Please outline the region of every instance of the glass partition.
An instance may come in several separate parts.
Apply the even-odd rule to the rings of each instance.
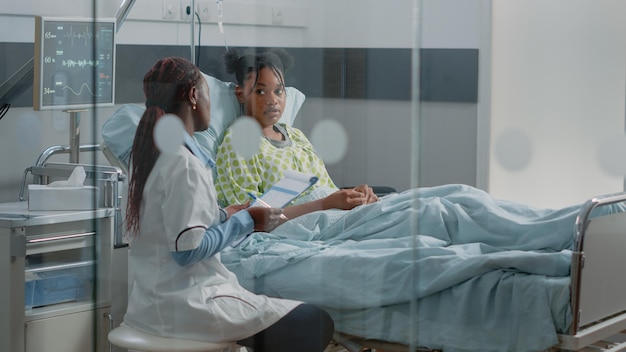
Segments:
[[[120,340],[109,341],[109,333],[124,324],[134,332],[181,339],[169,342],[182,349],[189,340],[254,347],[254,335],[289,315],[297,300],[327,312],[333,327],[325,352],[539,350],[575,345],[580,321],[593,326],[577,302],[583,253],[574,248],[580,241],[577,219],[584,201],[605,194],[621,195],[624,188],[624,42],[623,5],[608,1],[498,2],[486,0],[290,0],[135,0],[97,1],[81,4],[61,0],[5,4],[0,20],[0,204],[0,278],[6,285],[0,292],[0,351],[123,351],[130,347]],[[264,228],[258,205],[282,208],[282,218]],[[144,87],[144,81],[171,76],[179,77],[166,89],[161,85]],[[327,322],[320,328],[296,329],[315,338],[331,325]],[[621,198],[611,203],[597,212],[622,212]],[[154,65],[164,58],[184,58],[163,69]],[[188,70],[172,73],[189,62],[200,70],[201,77]],[[275,340],[304,340],[290,330]],[[625,308],[617,298],[618,309],[610,314],[620,317]],[[180,102],[165,93],[169,89],[177,90]],[[132,150],[137,128],[143,139]],[[290,202],[274,203],[278,192]],[[207,319],[186,320],[195,313]]]
[[[102,124],[115,108],[115,62],[116,8],[108,8],[111,4],[74,4],[58,2],[5,5],[1,20],[4,34],[0,40],[3,54],[0,66],[0,109],[2,164],[0,195],[0,232],[3,261],[0,271],[5,284],[0,294],[2,341],[0,349],[10,351],[111,351],[106,334],[123,318],[127,299],[127,250],[125,245],[116,245],[116,235],[121,236],[122,213],[121,208],[126,174],[119,168],[111,165],[102,152],[100,132]]]

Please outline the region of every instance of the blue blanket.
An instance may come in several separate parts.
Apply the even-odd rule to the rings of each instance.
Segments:
[[[557,343],[557,332],[565,331],[572,320],[569,305],[569,276],[575,217],[580,209],[580,205],[559,209],[539,209],[512,202],[496,200],[478,189],[461,185],[448,185],[415,189],[384,197],[379,202],[346,211],[333,210],[316,212],[288,221],[270,233],[254,233],[239,246],[222,252],[222,262],[239,277],[242,284],[252,291],[279,297],[301,300],[324,307],[334,317],[338,331],[365,337],[452,351],[534,351],[547,348]],[[622,204],[597,210],[606,213],[625,210]]]

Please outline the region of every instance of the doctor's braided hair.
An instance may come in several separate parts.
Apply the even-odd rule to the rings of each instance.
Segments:
[[[203,77],[199,69],[192,63],[186,59],[178,57],[169,57],[159,60],[145,75],[143,81],[143,89],[146,100],[146,109],[139,122],[135,135],[131,151],[131,167],[129,184],[128,203],[126,214],[126,228],[131,234],[136,235],[139,229],[139,212],[146,181],[160,154],[154,141],[154,128],[159,119],[167,113],[177,114],[184,103],[189,102],[189,92]]]
[[[253,87],[255,86],[258,79],[259,70],[263,68],[269,68],[275,73],[283,86],[285,86],[284,77],[284,73],[294,67],[294,58],[283,49],[272,49],[259,53],[241,53],[239,49],[235,48],[229,48],[223,56],[226,73],[231,74],[235,73],[236,83],[242,87],[244,82],[247,79],[249,74],[254,72],[256,75],[254,81]]]

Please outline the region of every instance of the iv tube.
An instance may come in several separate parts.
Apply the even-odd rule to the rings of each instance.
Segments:
[[[223,38],[226,49],[228,49],[228,44],[227,44],[224,32],[223,21],[223,17],[222,4],[223,0],[216,0],[217,4],[218,20],[218,25],[219,31]]]

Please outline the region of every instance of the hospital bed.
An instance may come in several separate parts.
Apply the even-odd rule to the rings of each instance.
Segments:
[[[626,214],[618,213],[590,219],[590,215],[595,208],[626,201],[626,193],[598,196],[587,201],[581,209],[575,223],[575,246],[571,257],[570,302],[572,321],[567,331],[558,334],[558,343],[545,351],[626,351],[626,280],[624,280],[624,268],[626,268]],[[335,336],[335,342],[343,346],[350,352],[355,352],[371,349],[388,352],[401,351],[408,351],[410,346],[337,332]],[[420,351],[440,351],[417,347],[413,350]]]
[[[620,193],[592,198],[580,208],[576,221],[571,223],[573,249],[568,257],[570,274],[563,279],[555,280],[538,275],[528,275],[542,278],[531,282],[531,287],[540,287],[545,282],[556,295],[566,296],[551,299],[557,307],[546,307],[549,316],[560,314],[565,317],[558,323],[542,320],[539,325],[552,326],[550,334],[556,335],[558,340],[542,350],[597,351],[613,351],[626,350],[626,342],[622,342],[621,332],[626,330],[626,282],[621,271],[626,267],[626,214],[622,213],[591,217],[594,211],[626,201],[626,194]],[[389,330],[404,330],[409,337],[413,332],[422,331],[427,327],[422,321],[416,326],[405,317],[420,313],[422,308],[414,301],[404,304],[394,304],[342,310],[329,309],[338,326],[334,341],[350,352],[372,349],[378,351],[439,350],[448,351],[445,340],[440,343],[444,347],[422,346],[419,341],[400,338],[389,334]],[[212,121],[209,130],[195,137],[209,154],[213,156],[224,132],[237,116],[240,107],[234,97],[232,84],[223,82],[206,75],[210,88]],[[144,107],[136,104],[126,104],[118,109],[103,126],[103,138],[105,147],[121,164],[126,164],[136,125]],[[240,271],[240,257],[231,262],[229,268],[235,271],[244,286],[261,293],[282,295],[276,287],[272,287],[271,276],[261,274],[256,276]],[[304,100],[304,95],[296,89],[288,88],[288,100],[283,122],[291,124]],[[285,265],[283,270],[295,270],[313,262],[317,256],[309,254],[319,249],[310,247],[297,249],[308,253],[304,259],[298,258],[299,265]],[[373,287],[383,282],[375,279],[360,285]],[[519,338],[531,341],[536,338],[531,333]],[[222,257],[227,263],[232,253],[228,251]],[[253,238],[247,242],[264,241],[259,237]],[[473,292],[474,297],[481,297],[482,292]],[[350,323],[355,322],[359,327],[352,329]],[[457,310],[465,310],[466,306],[457,306]],[[277,242],[270,242],[260,244],[269,246]],[[289,296],[284,298],[305,299],[295,296]],[[328,253],[325,246],[319,253]],[[256,256],[255,260],[266,260]],[[262,266],[265,262],[256,262]]]

